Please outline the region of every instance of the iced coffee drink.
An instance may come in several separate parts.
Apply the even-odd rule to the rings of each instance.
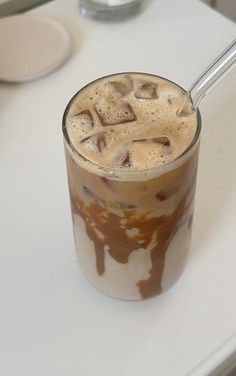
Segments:
[[[123,73],[105,77],[92,82],[77,93],[68,104],[63,121],[64,138],[76,249],[82,270],[92,284],[104,292],[118,298],[135,300],[148,298],[159,294],[170,288],[180,276],[185,266],[190,242],[197,169],[200,127],[200,114],[195,112],[187,116],[177,116],[177,111],[185,93],[183,89],[169,80],[152,75],[137,73]]]

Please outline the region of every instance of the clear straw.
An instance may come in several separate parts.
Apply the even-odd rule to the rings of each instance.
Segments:
[[[181,104],[177,112],[178,116],[186,116],[196,110],[200,102],[211,90],[228,72],[232,69],[236,62],[236,38],[211,64],[200,76],[193,84],[189,90],[186,94],[184,99]],[[191,106],[188,104],[192,102]]]

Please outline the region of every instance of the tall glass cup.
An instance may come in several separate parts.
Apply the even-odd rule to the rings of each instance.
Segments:
[[[146,299],[162,293],[170,288],[178,279],[184,269],[189,249],[191,234],[194,198],[196,182],[201,121],[200,112],[197,113],[197,123],[195,136],[186,150],[176,159],[159,167],[144,170],[142,175],[135,170],[131,171],[107,168],[99,166],[83,157],[73,145],[70,140],[66,126],[67,117],[74,100],[79,100],[84,87],[70,101],[65,111],[63,121],[64,142],[69,184],[76,250],[81,268],[88,279],[93,285],[105,293],[114,297],[130,300]]]

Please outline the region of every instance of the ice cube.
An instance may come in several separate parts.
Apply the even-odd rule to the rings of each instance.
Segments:
[[[130,152],[127,146],[128,145],[123,144],[122,145],[118,145],[120,146],[115,150],[114,149],[111,158],[111,163],[112,163],[114,167],[130,167],[131,165],[131,157]]]
[[[89,199],[97,201],[101,206],[106,207],[106,203],[105,200],[104,200],[99,197],[94,193],[86,186],[83,186],[83,190],[86,195]]]
[[[130,157],[130,153],[128,152],[126,152],[126,155],[125,153],[122,157],[121,155],[120,161],[120,165],[126,167],[130,167],[131,165]]]
[[[159,191],[156,194],[156,199],[160,201],[164,201],[168,199],[174,195],[178,191],[178,187],[176,186],[171,186],[173,187],[169,187],[163,188]]]
[[[102,152],[107,146],[109,141],[109,137],[107,133],[105,132],[98,132],[98,133],[91,135],[81,140],[81,143],[89,149],[94,152]]]
[[[168,137],[164,136],[160,136],[162,137],[156,137],[152,139],[152,142],[158,143],[163,145],[166,146],[170,146],[171,143]]]
[[[139,99],[154,99],[158,98],[157,91],[157,84],[151,83],[144,83],[135,93],[135,97]]]
[[[77,128],[80,127],[93,127],[94,123],[93,121],[93,117],[90,111],[89,110],[85,110],[72,116],[71,120],[72,126]]]
[[[122,97],[126,95],[131,91],[132,87],[129,87],[123,83],[118,81],[112,81],[108,83],[108,86],[113,94],[115,95],[119,95],[117,96]]]
[[[159,136],[161,137],[158,137],[142,139],[133,140],[132,142],[139,142],[152,143],[156,143],[166,146],[170,146],[171,144],[171,143],[168,137],[164,136]]]
[[[131,105],[127,102],[121,101],[109,101],[104,99],[98,103],[94,106],[96,112],[103,126],[107,126],[119,124],[132,122],[136,120],[136,116]]]
[[[191,98],[189,94],[185,94],[183,97],[182,102],[181,102],[179,107],[177,111],[177,116],[180,117],[186,117],[191,116],[194,112],[195,110],[193,105],[191,101]]]

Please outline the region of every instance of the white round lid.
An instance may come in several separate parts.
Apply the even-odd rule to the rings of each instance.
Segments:
[[[49,18],[27,15],[18,15],[0,19],[0,80],[14,82],[19,82],[36,78],[48,73],[60,66],[68,58],[71,48],[71,40],[68,33],[61,24],[54,20]]]

